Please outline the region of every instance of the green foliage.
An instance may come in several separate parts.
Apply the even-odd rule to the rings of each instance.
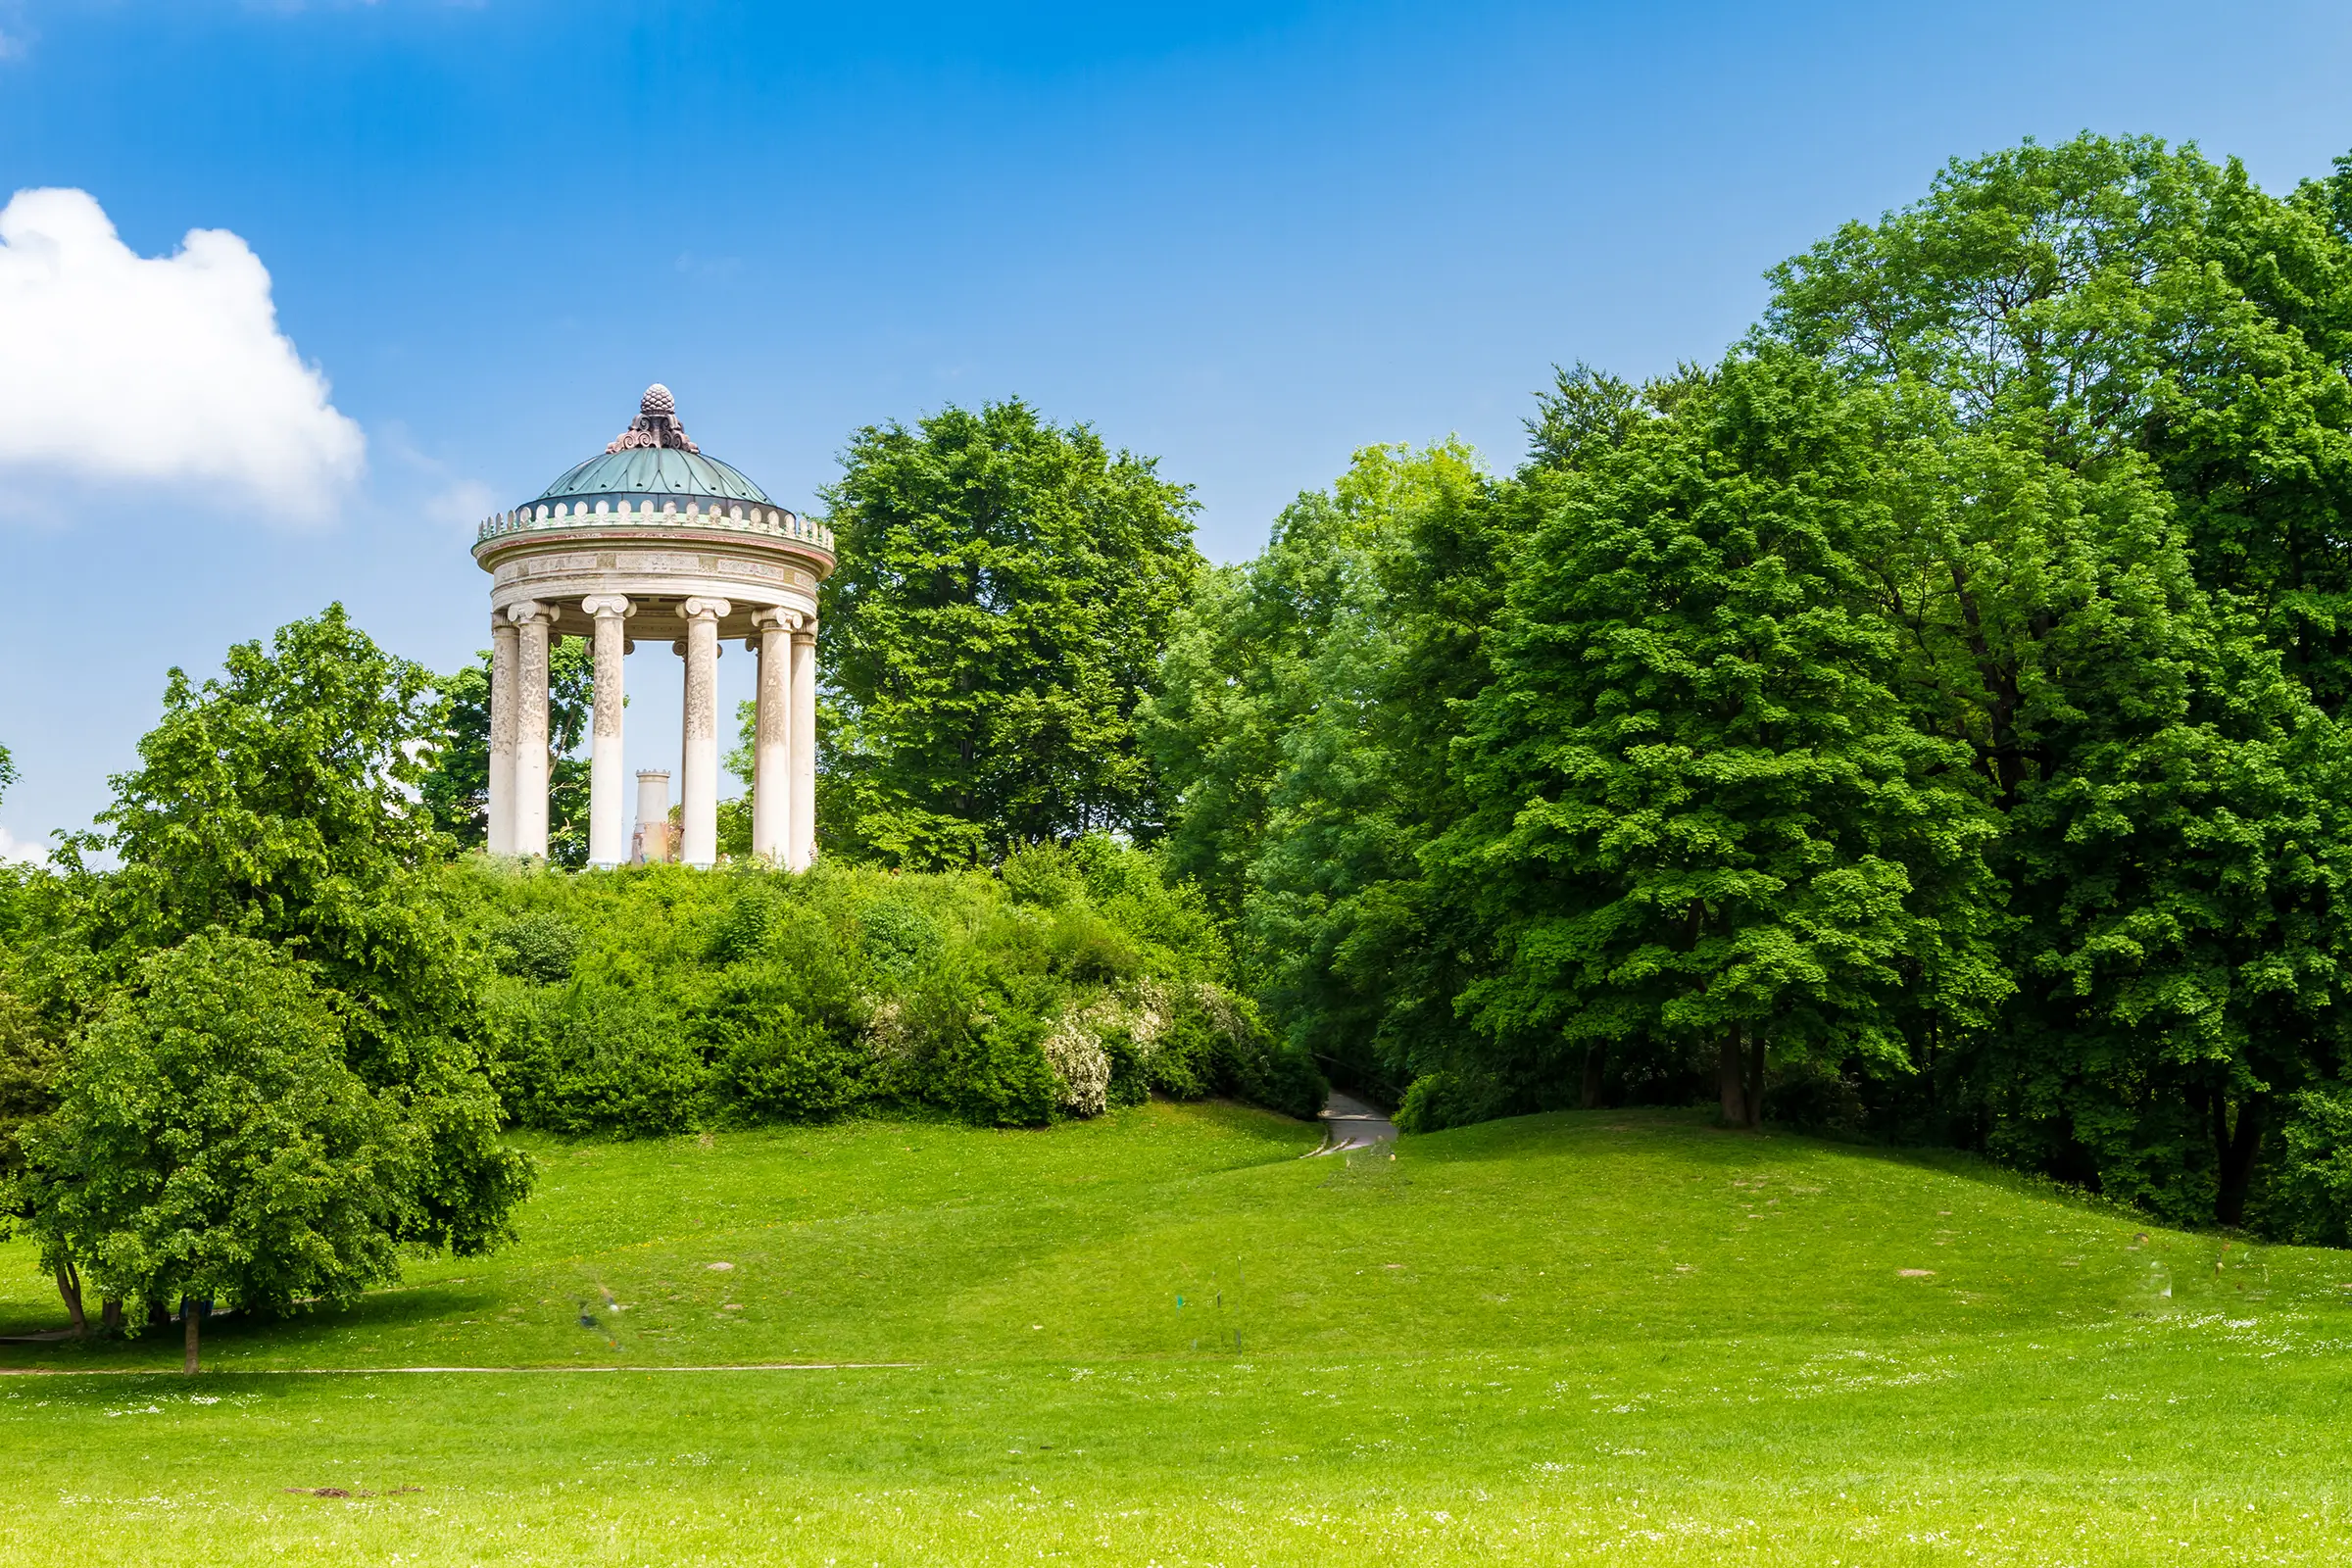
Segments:
[[[450,836],[462,850],[486,847],[489,781],[490,696],[490,653],[482,650],[473,662],[437,681],[438,706],[433,718],[428,766],[418,781],[418,797],[438,830]]]
[[[459,935],[448,886],[448,843],[412,797],[423,770],[416,756],[433,721],[432,684],[418,667],[382,652],[336,608],[280,629],[270,643],[233,646],[221,676],[199,685],[172,670],[161,723],[140,742],[140,766],[113,780],[116,800],[98,819],[109,831],[68,843],[63,890],[50,897],[79,957],[46,959],[53,1016],[94,1013],[99,998],[132,983],[146,955],[216,929],[283,948],[335,996],[345,1062],[374,1092],[398,1095],[426,1142],[403,1240],[478,1250],[505,1234],[508,1211],[529,1187],[528,1163],[498,1141],[498,1103],[476,1057],[483,966]],[[81,859],[92,849],[112,851],[121,867],[100,875]]]
[[[0,947],[0,1182],[16,1176],[24,1166],[19,1139],[24,1130],[53,1108],[64,1051],[55,1034],[46,1030],[26,995],[20,959]]]
[[[43,866],[0,865],[0,1182],[18,1174],[24,1164],[19,1136],[54,1107],[66,1054],[74,1035],[88,1023],[110,993],[113,967],[90,949],[89,903],[73,881]]]
[[[729,984],[712,1006],[708,1029],[716,1046],[713,1084],[721,1102],[740,1118],[750,1120],[824,1121],[851,1110],[866,1098],[873,1060],[815,1017],[798,1010],[793,998],[806,998],[806,989],[770,971],[756,971]]]
[[[599,976],[555,992],[528,991],[506,998],[492,1072],[502,1091],[508,1113],[527,1125],[566,1134],[610,1133],[632,1137],[668,1135],[694,1126],[710,1077],[704,1051],[680,1028],[684,1020],[662,998]]]
[[[1826,393],[1820,371],[1788,355],[1726,366],[1717,384],[1633,430],[1558,500],[1523,554],[1494,657],[1495,677],[1471,707],[1457,760],[1472,810],[1451,828],[1436,857],[1494,933],[1494,970],[1464,988],[1459,1004],[1483,1031],[1530,1055],[1652,1051],[1722,1061],[1724,1114],[1753,1122],[1760,1084],[1748,1048],[1781,1059],[1861,1060],[1884,1072],[1911,1069],[1900,1019],[1908,981],[1987,967],[1966,939],[1986,890],[1983,852],[1993,831],[1969,786],[1966,749],[1920,733],[1897,692],[1900,639],[1875,607],[1869,564],[1892,548],[1876,409]]]
[[[280,950],[245,937],[203,933],[141,963],[136,989],[112,1004],[76,1047],[58,1108],[24,1139],[33,1172],[18,1183],[49,1268],[74,1261],[108,1298],[162,1301],[182,1293],[224,1298],[249,1311],[282,1312],[309,1298],[342,1303],[398,1273],[398,1245],[428,1225],[416,1202],[429,1166],[429,1132],[416,1125],[395,1096],[374,1092],[347,1066],[335,1000]]]
[[[1174,798],[1168,852],[1237,930],[1248,984],[1291,1041],[1426,1129],[1560,1104],[1690,1101],[1711,1075],[1728,1117],[1777,1116],[1852,1135],[1956,1141],[2182,1220],[2330,1226],[2325,1099],[2352,1068],[2343,876],[2352,862],[2352,775],[2337,713],[2352,685],[2352,164],[2281,200],[2188,150],[2089,136],[1951,165],[1914,208],[1845,229],[1776,270],[1771,312],[1742,351],[1642,388],[1577,365],[1539,397],[1528,464],[1511,479],[1402,489],[1352,514],[1342,500],[1377,464],[1287,512],[1260,559],[1210,576],[1171,644],[1145,731]]]
[[[491,929],[487,942],[500,972],[542,984],[553,984],[568,978],[582,942],[579,933],[562,917],[544,911],[520,914]]]
[[[1247,974],[1290,1045],[1350,1084],[1393,1093],[1403,1057],[1456,1032],[1443,976],[1452,948],[1421,938],[1446,919],[1417,862],[1434,819],[1452,808],[1443,762],[1453,700],[1475,688],[1483,662],[1481,626],[1493,602],[1496,544],[1509,527],[1515,495],[1485,480],[1469,448],[1452,441],[1426,448],[1367,447],[1329,493],[1307,493],[1286,510],[1264,556],[1211,578],[1172,639],[1144,733],[1177,803],[1166,845],[1171,863],[1202,884],[1217,911],[1238,925]]]
[[[1238,1093],[1302,1115],[1319,1108],[1321,1088],[1311,1068],[1277,1049],[1249,1005],[1233,999],[1226,944],[1197,898],[1166,883],[1152,853],[1091,839],[1066,848],[1032,847],[1009,858],[1003,873],[896,873],[825,863],[802,876],[746,868],[718,876],[663,866],[573,877],[478,867],[466,873],[473,922],[506,976],[489,991],[494,1076],[512,1114],[524,1125],[562,1132],[644,1136],[757,1119],[818,1121],[895,1105],[995,1126],[1037,1125],[1160,1092],[1187,1098]]]
[[[2339,523],[2352,496],[2352,256],[2342,223],[2344,173],[2281,199],[2256,189],[2236,160],[2221,166],[2152,138],[2082,136],[2053,148],[2029,144],[1946,167],[1923,201],[1873,225],[1851,223],[1773,272],[1776,293],[1763,329],[1859,377],[1934,387],[1971,429],[2019,429],[2070,466],[2128,452],[2148,458],[2174,505],[2202,586],[2247,597],[2290,669],[2331,713],[2352,694],[2352,543]]]
[[[842,564],[828,585],[820,657],[829,694],[820,723],[819,833],[828,854],[915,869],[990,863],[1013,847],[1115,830],[1148,839],[1159,826],[1158,784],[1135,738],[1135,710],[1152,684],[1160,647],[1198,571],[1189,488],[1158,478],[1152,460],[1110,453],[1091,427],[1056,428],[1017,400],[971,412],[952,407],[916,424],[862,428],[851,439],[842,479],[827,492]]]
[[[2352,1245],[2352,1085],[2336,1082],[2300,1090],[2288,1098],[2276,1154],[2258,1211],[2264,1229],[2290,1242],[2340,1247]]]

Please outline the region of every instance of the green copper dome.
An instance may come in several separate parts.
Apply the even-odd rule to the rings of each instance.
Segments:
[[[622,500],[662,502],[727,501],[773,506],[761,489],[733,466],[702,454],[684,432],[669,389],[657,383],[646,392],[638,418],[604,453],[568,469],[523,509],[585,501]]]
[[[773,505],[759,486],[731,466],[696,452],[660,448],[642,448],[599,455],[572,467],[550,484],[530,505],[602,499],[716,500]]]

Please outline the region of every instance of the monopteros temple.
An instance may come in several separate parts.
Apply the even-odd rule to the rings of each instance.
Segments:
[[[678,859],[707,867],[716,859],[719,757],[716,665],[721,640],[741,638],[758,659],[752,849],[755,856],[797,870],[813,857],[816,590],[835,565],[832,534],[777,505],[736,468],[701,453],[684,431],[667,388],[649,388],[637,418],[603,453],[567,470],[533,501],[483,522],[472,554],[492,578],[493,639],[488,838],[493,855],[545,856],[549,847],[549,656],[562,637],[578,635],[592,644],[594,676],[589,861],[607,867],[632,858],[622,769],[623,658],[643,639],[667,644],[683,662],[684,719]],[[667,782],[651,771],[641,776],[641,813],[658,793],[665,831]]]

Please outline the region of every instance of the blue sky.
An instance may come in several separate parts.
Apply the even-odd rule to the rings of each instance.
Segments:
[[[2282,188],[2352,146],[2352,13],[2330,6],[1251,4],[964,6],[376,0],[376,4],[0,0],[0,190],[83,190],[139,257],[172,257],[191,229],[229,230],[259,261],[292,356],[220,372],[238,468],[190,459],[140,397],[234,355],[198,334],[147,365],[137,311],[103,312],[69,399],[56,362],[0,328],[0,412],[86,439],[0,442],[0,561],[12,589],[0,632],[0,733],[25,775],[0,806],[0,849],[85,822],[154,715],[167,665],[212,669],[225,647],[339,598],[387,646],[444,668],[484,643],[486,582],[466,554],[474,515],[518,501],[619,431],[647,381],[671,385],[690,433],[792,506],[810,507],[856,426],[1017,392],[1059,420],[1084,419],[1199,489],[1205,551],[1246,557],[1290,495],[1329,480],[1358,444],[1462,434],[1505,467],[1550,364],[1582,359],[1637,376],[1722,352],[1758,311],[1763,269],[1836,225],[1912,200],[1945,158],[2087,128],[2193,139]],[[676,742],[673,663],[632,660],[631,767],[665,763]],[[169,316],[261,296],[231,257]],[[749,660],[721,662],[729,694],[749,690]]]

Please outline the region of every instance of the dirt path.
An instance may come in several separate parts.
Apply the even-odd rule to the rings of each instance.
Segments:
[[[1375,1144],[1396,1140],[1398,1133],[1394,1124],[1374,1107],[1348,1095],[1333,1091],[1320,1115],[1326,1126],[1326,1142],[1313,1153],[1322,1154],[1371,1147]]]

